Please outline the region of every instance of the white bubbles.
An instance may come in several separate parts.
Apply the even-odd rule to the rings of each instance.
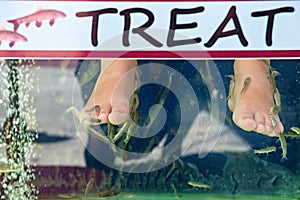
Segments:
[[[29,183],[35,177],[28,163],[31,155],[32,147],[32,143],[36,137],[28,132],[28,128],[33,128],[36,122],[35,115],[35,111],[32,104],[33,99],[30,97],[30,93],[34,87],[35,79],[33,75],[33,70],[31,69],[32,63],[27,60],[23,61],[13,60],[9,60],[1,62],[0,75],[0,79],[3,80],[0,86],[1,97],[1,108],[3,115],[0,116],[1,122],[1,126],[3,127],[2,136],[6,142],[5,147],[6,154],[1,167],[6,166],[4,170],[2,181],[2,185],[4,189],[0,199],[16,199],[25,200],[38,199],[35,195],[36,187]]]

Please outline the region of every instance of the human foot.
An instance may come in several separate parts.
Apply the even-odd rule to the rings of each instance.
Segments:
[[[274,106],[273,91],[273,87],[270,82],[269,77],[269,66],[261,60],[236,60],[234,66],[234,83],[233,94],[229,95],[228,104],[229,108],[233,113],[233,121],[241,128],[247,131],[255,131],[262,134],[273,137],[277,137],[279,133],[283,132],[283,126],[281,122],[277,113],[270,112],[270,108]]]
[[[102,123],[109,122],[113,124],[120,124],[124,122],[129,118],[130,102],[131,96],[133,95],[135,87],[135,68],[137,65],[136,61],[132,60],[103,60],[101,66],[101,73],[96,83],[93,91],[83,110],[81,117],[82,120],[86,120],[87,123],[94,124],[96,121],[91,119],[98,119]]]

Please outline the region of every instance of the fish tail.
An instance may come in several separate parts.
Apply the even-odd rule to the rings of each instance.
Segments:
[[[289,159],[285,156],[282,156],[281,160],[280,161],[282,164],[285,160],[286,161]]]
[[[14,31],[18,31],[17,30],[19,26],[19,22],[18,24],[17,20],[7,20],[7,22],[12,23],[14,26]]]

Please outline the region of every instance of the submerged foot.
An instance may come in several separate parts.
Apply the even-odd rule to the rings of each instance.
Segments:
[[[91,119],[96,118],[102,123],[109,122],[113,124],[120,124],[124,122],[129,118],[130,104],[130,99],[134,92],[135,86],[135,68],[137,65],[136,61],[130,60],[118,60],[110,61],[106,60],[102,62],[101,73],[95,85],[95,87],[82,113],[81,119],[87,118],[87,113]]]
[[[228,104],[229,108],[233,113],[233,120],[237,126],[247,131],[255,131],[262,134],[273,137],[277,137],[279,133],[283,132],[283,126],[281,122],[277,113],[270,113],[270,108],[274,106],[273,92],[271,84],[268,77],[269,73],[269,67],[264,62],[257,60],[236,60],[234,66],[234,85],[233,94],[229,96]]]

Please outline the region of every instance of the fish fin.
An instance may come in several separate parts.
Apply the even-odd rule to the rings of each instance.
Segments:
[[[41,27],[42,23],[41,21],[36,21],[36,25],[37,27]]]
[[[30,23],[31,22],[26,22],[25,26],[28,27],[29,27]]]
[[[9,44],[9,47],[13,47],[15,43],[15,41],[11,41]]]
[[[25,36],[24,38],[24,42],[28,42],[28,40]]]
[[[289,159],[287,157],[282,157],[280,161],[282,164],[285,160],[286,161]]]
[[[54,24],[55,20],[56,19],[51,19],[49,22],[50,26],[52,26]]]
[[[234,79],[234,75],[226,75],[226,77],[231,78],[229,79]]]
[[[18,33],[19,35],[22,39],[19,41],[26,42],[28,41],[26,37],[25,36]]]
[[[7,22],[12,23],[14,26],[14,31],[16,32],[19,26],[19,23],[15,20],[7,20]]]
[[[39,11],[42,10],[43,10],[41,6],[36,5],[34,8],[34,13]]]

